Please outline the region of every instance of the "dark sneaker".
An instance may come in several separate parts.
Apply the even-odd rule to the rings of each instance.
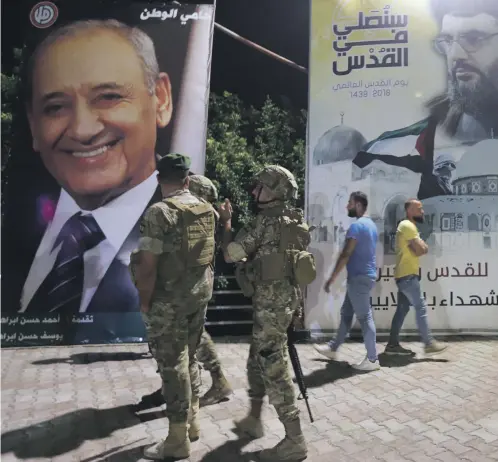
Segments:
[[[400,345],[387,345],[384,351],[384,354],[389,355],[390,355],[410,356],[414,355],[414,351],[404,348]]]

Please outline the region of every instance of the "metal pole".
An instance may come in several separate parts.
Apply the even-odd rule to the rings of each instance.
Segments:
[[[287,65],[304,73],[308,73],[307,69],[271,51],[244,38],[223,26],[215,22],[215,27],[222,32],[246,45],[255,49]]]

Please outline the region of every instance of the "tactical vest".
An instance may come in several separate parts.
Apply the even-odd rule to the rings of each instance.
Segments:
[[[316,277],[316,268],[314,256],[306,250],[311,240],[309,227],[302,219],[300,211],[294,210],[283,210],[279,208],[270,208],[262,211],[263,215],[277,217],[280,225],[280,236],[278,252],[258,256],[250,262],[237,266],[236,277],[240,287],[246,296],[251,297],[254,291],[253,283],[261,281],[269,281],[287,279],[301,286],[309,285]]]
[[[202,201],[196,204],[192,204],[184,203],[176,197],[173,197],[162,200],[168,206],[179,211],[180,225],[182,232],[180,248],[175,252],[165,255],[160,264],[160,276],[169,279],[178,278],[179,274],[183,271],[188,269],[210,265],[213,261],[215,250],[215,215],[211,205]]]

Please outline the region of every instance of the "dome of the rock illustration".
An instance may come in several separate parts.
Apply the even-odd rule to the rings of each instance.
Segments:
[[[480,142],[468,148],[468,149],[457,164],[455,172],[455,181],[465,178],[476,177],[484,175],[493,174],[498,175],[498,139],[488,139]]]
[[[454,175],[455,179],[453,182],[454,190],[457,195],[498,195],[498,139],[491,139],[482,141],[469,148],[465,153],[457,164]]]
[[[356,129],[344,125],[340,125],[330,129],[321,136],[313,152],[313,164],[318,165],[327,164],[347,160],[353,160],[356,155],[367,142],[364,136]]]

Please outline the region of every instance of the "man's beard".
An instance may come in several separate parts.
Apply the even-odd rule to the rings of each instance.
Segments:
[[[429,101],[427,105],[430,110],[432,115],[436,117],[440,124],[449,135],[453,136],[456,132],[463,114],[467,114],[473,117],[487,128],[498,128],[498,112],[496,109],[498,106],[498,59],[492,66],[487,76],[475,68],[465,64],[460,64],[460,68],[476,73],[478,77],[469,81],[461,81],[457,78],[454,70],[448,75],[448,89],[446,94],[438,96]]]
[[[498,59],[490,71],[490,77],[486,76],[477,69],[465,64],[460,64],[461,68],[468,71],[477,74],[479,78],[466,81],[459,81],[454,70],[449,77],[448,90],[450,101],[454,104],[460,105],[465,112],[477,117],[488,114],[493,107],[496,111],[496,106],[498,91],[498,87],[494,81],[498,82]]]

